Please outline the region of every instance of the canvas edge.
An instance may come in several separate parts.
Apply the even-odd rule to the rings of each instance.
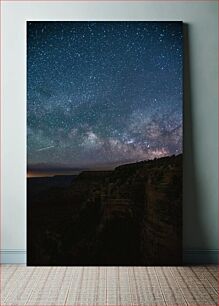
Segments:
[[[214,264],[218,264],[218,250],[214,249],[203,249],[201,250],[197,249],[187,249],[183,251],[183,265],[193,265]],[[0,264],[26,264],[26,250],[25,250],[3,249],[5,250],[0,250]]]

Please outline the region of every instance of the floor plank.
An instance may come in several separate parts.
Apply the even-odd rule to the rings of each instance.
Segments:
[[[183,305],[217,305],[218,297],[218,275],[217,266],[169,267],[27,267],[23,265],[2,265],[0,269],[1,275],[1,305],[28,305],[32,306],[39,305],[45,306],[50,305],[63,305],[82,306],[87,305],[108,306],[106,305],[114,306],[118,305],[123,306],[141,306],[145,305],[158,306],[164,305],[168,306]]]

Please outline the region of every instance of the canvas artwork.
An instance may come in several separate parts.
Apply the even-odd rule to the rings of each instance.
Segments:
[[[183,77],[183,43],[182,22],[157,22],[135,21],[131,22],[73,21],[27,21],[27,264],[37,266],[133,266],[156,265],[177,265],[181,263],[182,253],[182,161]]]

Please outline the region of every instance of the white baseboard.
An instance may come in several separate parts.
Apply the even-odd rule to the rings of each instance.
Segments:
[[[183,264],[218,264],[218,250],[184,250],[183,253]],[[3,264],[25,264],[26,262],[26,250],[14,250],[8,249],[10,250],[0,250],[0,263]]]
[[[218,264],[218,250],[215,249],[215,250],[210,249],[206,250],[198,250],[193,249],[189,250],[184,250],[183,255],[183,263],[188,264]]]
[[[25,264],[26,262],[26,250],[16,250],[9,249],[5,250],[0,250],[0,263],[3,264]]]

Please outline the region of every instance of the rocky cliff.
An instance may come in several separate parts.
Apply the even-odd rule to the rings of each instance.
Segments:
[[[65,188],[49,188],[35,198],[31,198],[31,191],[29,188],[28,211],[28,246],[29,262],[33,264],[84,265],[148,265],[179,264],[181,260],[182,228],[182,155],[179,155],[119,166],[113,171],[86,171],[74,178],[71,185]]]

